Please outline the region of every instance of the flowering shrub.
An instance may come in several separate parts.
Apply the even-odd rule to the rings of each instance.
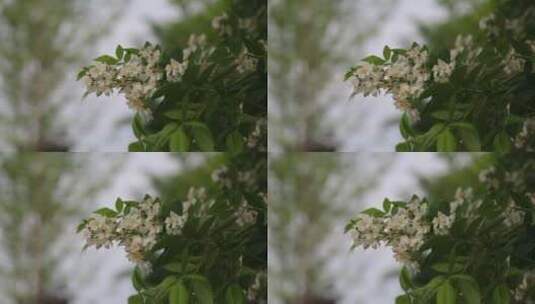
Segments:
[[[129,151],[219,151],[266,150],[267,85],[266,58],[267,25],[265,0],[234,0],[228,12],[213,19],[212,24],[215,38],[209,41],[205,34],[192,34],[187,45],[178,50],[164,51],[158,46],[147,43],[142,49],[117,47],[115,56],[105,55],[97,58],[93,65],[83,68],[78,76],[87,86],[87,94],[110,95],[116,92],[124,95],[130,107],[137,113],[133,121],[133,130],[138,141],[129,145]]]
[[[117,199],[114,209],[104,208],[95,211],[94,215],[82,222],[78,229],[86,237],[86,247],[107,248],[114,246],[123,247],[129,260],[136,264],[132,280],[138,294],[130,297],[129,303],[233,303],[266,303],[267,249],[266,188],[265,180],[266,160],[265,154],[257,156],[236,156],[226,165],[214,171],[212,175],[213,185],[207,188],[201,186],[189,188],[187,196],[176,201],[161,201],[148,195],[140,202]]]
[[[396,49],[384,48],[383,57],[371,56],[363,59],[363,63],[351,69],[346,75],[346,79],[352,82],[355,94],[378,96],[382,93],[392,94],[396,107],[405,112],[399,127],[405,141],[396,146],[396,151],[496,151],[507,152],[512,150],[531,151],[535,150],[535,74],[533,68],[535,57],[535,4],[528,0],[503,0],[494,14],[480,20],[480,32],[470,35],[459,35],[452,50],[431,50],[415,43],[410,49]]]
[[[535,178],[533,174],[535,167],[535,159],[528,156],[519,161],[511,158],[499,161],[496,166],[483,170],[479,177],[486,190],[476,193],[470,189],[458,189],[452,201],[429,201],[415,196],[408,202],[384,200],[382,210],[372,208],[364,211],[347,225],[347,232],[351,233],[355,247],[374,248],[381,246],[391,246],[396,260],[405,265],[400,274],[400,282],[405,294],[398,297],[396,303],[459,303],[493,303],[535,303]]]

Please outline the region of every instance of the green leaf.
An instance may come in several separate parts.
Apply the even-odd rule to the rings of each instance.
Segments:
[[[189,302],[189,293],[187,289],[181,281],[179,281],[170,288],[169,293],[169,304],[188,304]]]
[[[404,142],[397,144],[396,147],[395,146],[396,152],[409,152],[411,151],[411,147],[409,143],[405,142]]]
[[[504,131],[503,131],[499,133],[498,133],[494,139],[493,143],[494,151],[496,152],[507,153],[511,151],[512,147],[512,143],[510,138],[508,134]]]
[[[211,287],[209,281],[204,277],[197,275],[189,275],[190,280],[192,285],[195,296],[199,304],[213,304],[213,295]]]
[[[96,210],[94,213],[108,218],[117,216],[117,212],[109,208],[103,208]]]
[[[464,277],[468,277],[468,279],[464,278],[461,278],[457,280],[457,285],[459,288],[461,292],[462,296],[465,301],[466,304],[481,304],[481,296],[479,288],[476,281],[472,278],[468,276],[464,276]]]
[[[365,210],[360,213],[365,214],[374,217],[381,217],[385,215],[386,214],[382,211],[376,208],[369,208]]]
[[[206,152],[213,151],[215,150],[213,137],[211,132],[207,126],[203,124],[196,124],[193,128],[193,134],[197,144],[201,150],[201,151]]]
[[[129,143],[128,150],[130,152],[144,152],[145,150],[142,142],[135,142],[130,144]]]
[[[164,115],[169,118],[175,120],[180,120],[184,119],[184,112],[181,110],[173,110],[171,111],[165,112]]]
[[[367,57],[363,59],[362,60],[362,61],[367,62],[374,65],[381,65],[385,63],[385,61],[381,58],[377,56],[373,55]]]
[[[499,285],[493,290],[492,297],[492,304],[509,304],[510,302],[510,298],[509,289],[504,285]]]
[[[141,295],[133,295],[128,298],[128,304],[142,304],[144,303],[143,299]]]
[[[457,148],[457,141],[452,133],[449,129],[446,129],[446,130],[439,134],[437,138],[437,151],[440,152],[455,152]]]
[[[122,59],[124,54],[124,50],[121,45],[118,45],[116,49],[116,50],[115,54],[116,52],[117,59],[121,60]]]
[[[400,286],[401,286],[403,290],[407,291],[413,287],[411,280],[410,272],[406,266],[403,266],[400,272],[399,278]]]
[[[432,113],[431,114],[432,117],[437,119],[445,121],[449,121],[450,119],[450,111],[443,110],[439,110]]]
[[[410,304],[410,299],[408,295],[403,295],[396,297],[395,304]]]
[[[453,273],[462,271],[463,267],[463,265],[461,264],[451,264],[446,262],[444,263],[439,263],[433,264],[431,268],[436,271],[438,272],[445,273]]]
[[[243,291],[241,287],[237,284],[233,284],[228,287],[226,291],[225,298],[227,304],[244,304],[246,303],[246,299]]]
[[[386,45],[383,50],[383,55],[386,61],[388,61],[389,60],[392,53],[392,52],[388,45]]]
[[[115,201],[115,206],[118,213],[121,213],[123,209],[124,205],[124,203],[121,198],[117,198],[116,203]]]
[[[140,139],[146,135],[146,131],[145,131],[143,119],[139,113],[136,113],[132,122],[132,127],[134,134],[136,137],[136,138]]]
[[[400,123],[400,131],[403,138],[407,139],[415,135],[415,133],[413,129],[411,124],[410,119],[407,113],[403,113]]]
[[[456,302],[456,291],[449,281],[446,281],[439,287],[437,293],[436,297],[437,301],[437,304],[455,304]]]
[[[226,143],[227,151],[233,154],[239,153],[243,151],[244,145],[243,137],[242,136],[238,131],[235,131],[226,136]]]
[[[107,55],[103,55],[93,60],[95,61],[111,65],[114,65],[118,63],[118,60],[115,58],[111,56]]]
[[[85,68],[81,70],[77,75],[77,81],[78,81],[82,78],[87,74],[87,68],[86,70]]]
[[[168,270],[168,271],[177,273],[181,273],[183,270],[182,264],[177,262],[178,263],[172,263],[164,265],[164,269]]]
[[[143,278],[141,273],[138,267],[136,266],[134,269],[132,276],[132,283],[134,287],[137,291],[141,291],[144,287],[145,286]]]
[[[387,198],[385,198],[383,202],[383,209],[385,213],[388,213],[391,209],[392,205],[391,201]]]
[[[481,145],[478,133],[474,126],[468,123],[455,123],[450,126],[457,128],[462,141],[466,149],[471,152],[476,152],[481,151]]]
[[[86,227],[87,223],[87,221],[85,220],[77,226],[76,232],[79,233]]]
[[[170,144],[169,142],[171,152],[185,152],[189,151],[190,145],[191,140],[185,132],[183,127],[179,127],[170,137]]]

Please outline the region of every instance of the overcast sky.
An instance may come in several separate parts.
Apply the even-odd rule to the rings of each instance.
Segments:
[[[125,303],[128,296],[134,293],[130,279],[128,275],[134,265],[126,259],[124,251],[120,249],[104,249],[96,250],[92,248],[82,252],[78,250],[71,259],[67,261],[65,267],[72,272],[73,270],[79,275],[76,280],[69,280],[69,290],[75,290],[75,304],[106,304]],[[107,161],[122,162],[123,165],[111,183],[96,200],[94,207],[95,210],[101,207],[111,207],[117,197],[139,200],[145,194],[155,194],[150,181],[151,176],[164,176],[177,173],[181,168],[178,162],[169,153],[116,153],[110,154],[90,153],[91,160],[105,159]],[[68,239],[73,239],[80,250],[83,245],[82,235],[75,235],[74,231]],[[126,275],[120,276],[121,272]]]
[[[338,234],[331,239],[344,249],[346,253],[330,263],[331,272],[344,274],[335,284],[342,295],[341,304],[369,303],[380,304],[391,304],[395,302],[395,297],[401,293],[397,276],[397,270],[401,267],[394,259],[391,250],[386,248],[375,250],[357,250],[350,252],[351,240],[343,233],[344,223],[340,223],[338,230]],[[421,198],[424,194],[417,179],[422,176],[429,177],[444,173],[447,167],[437,153],[381,153],[380,157],[373,157],[378,153],[362,153],[361,159],[365,157],[372,162],[382,161],[382,157],[386,155],[393,161],[392,165],[380,180],[378,184],[362,201],[369,205],[365,207],[379,207],[385,197],[395,200],[406,200],[413,194],[418,194]],[[342,271],[345,269],[354,269],[354,271]],[[347,202],[353,204],[358,202]]]
[[[127,106],[123,96],[115,95],[110,97],[102,96],[98,98],[92,95],[82,101],[82,97],[84,90],[83,84],[72,79],[66,86],[79,91],[78,98],[73,99],[73,113],[91,113],[90,116],[98,116],[90,126],[83,124],[71,127],[72,137],[77,139],[74,151],[116,151],[125,152],[129,143],[135,140],[130,124],[130,119],[134,113]],[[96,52],[95,57],[101,54],[114,54],[116,46],[120,44],[126,47],[139,47],[146,41],[155,41],[150,28],[151,22],[165,22],[178,18],[178,12],[175,7],[169,5],[168,0],[128,0],[125,11],[109,36],[100,42]],[[128,121],[128,123],[119,125],[120,120]]]
[[[340,80],[340,84],[333,88],[333,93],[346,92],[335,96],[343,96],[335,102],[329,112],[330,119],[336,127],[337,138],[342,139],[340,151],[395,151],[395,145],[402,140],[397,123],[402,113],[395,108],[393,99],[389,97],[366,97],[358,96],[348,102],[352,90],[349,83],[344,83]],[[413,42],[423,42],[418,30],[418,21],[429,23],[437,22],[446,17],[445,12],[438,6],[434,0],[395,0],[390,15],[382,20],[376,19],[380,25],[380,32],[374,37],[366,42],[363,54],[382,54],[383,46],[388,45],[393,48],[406,48]],[[355,65],[361,58],[355,58]],[[344,75],[345,71],[340,71],[339,75]],[[355,20],[355,28],[359,20]],[[339,124],[341,120],[345,124]]]
[[[133,265],[126,259],[123,251],[118,249],[96,251],[91,249],[78,255],[71,263],[80,268],[85,268],[83,282],[72,282],[74,289],[80,292],[75,304],[105,304],[126,303],[126,298],[134,292],[129,277],[117,276],[121,273],[132,269]],[[126,105],[124,97],[116,96],[99,98],[91,97],[84,101],[75,100],[77,111],[92,113],[98,113],[97,123],[89,130],[73,130],[79,134],[75,137],[81,139],[76,144],[75,151],[115,151],[124,152],[129,142],[135,140],[129,124],[118,127],[117,122],[122,119],[130,117],[134,114]],[[136,198],[140,195],[151,192],[149,177],[153,175],[169,174],[179,170],[177,163],[166,153],[106,154],[92,153],[91,157],[110,157],[125,160],[125,165],[111,186],[103,192],[96,205],[105,205],[115,201],[118,196]],[[129,0],[123,15],[111,34],[99,44],[97,54],[112,53],[118,44],[125,46],[138,46],[146,41],[154,40],[149,25],[151,21],[167,21],[177,17],[177,11],[169,5],[167,0]],[[72,85],[80,90],[80,97],[83,92],[83,85],[73,81]],[[80,136],[85,131],[90,136]],[[80,288],[76,288],[76,284],[84,284]],[[78,243],[83,241],[76,236]]]

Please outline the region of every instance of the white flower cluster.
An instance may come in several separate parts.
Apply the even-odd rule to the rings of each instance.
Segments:
[[[491,167],[481,170],[478,176],[480,182],[487,185],[488,186],[493,189],[497,189],[499,185],[499,181],[496,177],[496,168],[492,165]]]
[[[522,280],[521,282],[514,291],[514,296],[515,300],[519,303],[531,304],[535,303],[535,301],[530,297],[530,293],[533,293],[533,289],[535,286],[535,271],[531,271],[523,274]]]
[[[426,235],[430,232],[431,228],[430,224],[425,220],[424,216],[427,210],[427,205],[423,203],[415,196],[407,205],[406,208],[399,208],[395,214],[379,217],[371,216],[367,214],[360,214],[356,220],[355,228],[351,231],[353,240],[355,246],[361,246],[366,249],[370,247],[375,249],[384,244],[391,246],[397,260],[404,263],[411,263],[414,255],[424,243]]]
[[[469,70],[473,69],[477,60],[477,58],[483,50],[481,47],[475,47],[472,35],[462,36],[464,35],[459,35],[456,39],[454,48],[450,50],[450,59],[452,63],[461,64],[465,65]],[[459,60],[461,55],[464,55],[464,61]]]
[[[442,60],[438,60],[437,64],[430,69],[428,66],[429,57],[426,49],[415,44],[412,48],[408,49],[404,54],[399,54],[395,60],[388,61],[380,65],[365,62],[354,70],[351,80],[353,85],[354,91],[353,95],[358,94],[377,96],[383,91],[393,95],[396,107],[403,111],[407,111],[413,120],[419,120],[419,113],[410,102],[419,98],[425,90],[432,77],[435,82],[442,83],[447,83],[455,67],[454,57],[451,63],[447,63]],[[453,53],[455,54],[462,51],[460,47]]]
[[[265,147],[258,147],[259,141],[266,129],[266,121],[264,120],[258,120],[256,124],[254,131],[248,135],[247,140],[247,147],[251,149],[259,148],[259,150],[263,149]]]
[[[256,276],[254,284],[249,287],[247,291],[247,299],[252,302],[256,302],[255,301],[257,298],[257,294],[259,293],[261,286],[261,278],[263,278],[267,275],[264,273],[260,273],[256,275]]]
[[[366,249],[370,247],[375,249],[384,244],[392,247],[396,260],[417,267],[415,256],[427,239],[433,236],[441,236],[448,235],[453,224],[458,217],[468,218],[474,216],[474,211],[481,206],[482,200],[474,200],[473,196],[473,192],[471,188],[464,190],[458,189],[455,195],[455,199],[449,204],[449,215],[439,211],[433,219],[429,219],[425,217],[428,208],[427,204],[415,196],[405,207],[398,208],[396,212],[382,216],[371,216],[367,214],[361,214],[357,217],[354,229],[351,230],[353,241],[355,246],[360,246]],[[466,203],[467,209],[462,213],[458,213],[458,208]]]
[[[147,46],[139,51],[139,55],[132,55],[129,61],[122,64],[115,64],[115,65],[98,62],[88,70],[86,74],[82,79],[86,85],[88,94],[94,92],[98,95],[104,94],[108,96],[113,93],[115,89],[124,94],[128,102],[129,106],[138,111],[143,111],[147,109],[143,101],[155,92],[159,82],[163,76],[162,72],[158,65],[160,58],[160,51],[156,48],[152,46]]]
[[[535,40],[530,40],[526,41],[526,42],[530,48],[531,52],[535,54]]]
[[[440,59],[439,59],[437,63],[433,68],[433,76],[435,81],[439,83],[446,83],[448,82],[453,71],[455,66],[454,62],[450,63],[449,64]]]
[[[212,20],[212,27],[221,35],[231,35],[232,33],[232,29],[227,23],[227,22],[229,18],[228,16],[225,12],[223,15],[214,17]]]
[[[530,140],[533,141],[533,137],[535,137],[535,118],[531,118],[526,120],[520,133],[517,134],[514,141],[515,147],[519,149],[522,149],[528,152],[532,152],[535,151],[535,146],[530,146]]]
[[[258,215],[257,211],[250,208],[247,202],[248,201],[243,200],[242,203],[236,213],[237,217],[236,223],[241,226],[249,225],[255,223],[258,216]]]
[[[187,217],[186,211],[182,217],[173,212],[168,217],[164,219],[160,216],[160,202],[148,196],[138,205],[132,205],[127,213],[122,215],[112,216],[95,215],[89,218],[83,231],[86,241],[86,247],[95,246],[97,249],[103,247],[109,248],[116,244],[125,248],[129,260],[138,264],[145,262],[147,255],[154,247],[163,233],[171,235],[178,235],[183,226]]]
[[[527,195],[531,202],[534,207],[535,207],[535,193],[529,193],[525,194]]]
[[[193,61],[196,65],[200,65],[201,69],[205,67],[207,59],[214,51],[216,49],[213,47],[207,47],[207,39],[205,34],[198,35],[192,34],[188,40],[188,46],[183,51],[183,62],[190,63],[192,62],[191,55],[199,51],[196,61]]]
[[[504,213],[504,221],[503,219],[504,224],[508,227],[512,227],[517,226],[523,223],[525,215],[525,212],[518,207],[515,202],[515,201],[511,199]]]
[[[148,111],[145,101],[155,93],[161,81],[166,74],[168,82],[179,82],[187,70],[188,64],[188,59],[192,52],[196,50],[196,45],[192,47],[191,45],[184,51],[183,62],[179,62],[173,59],[169,64],[164,67],[160,65],[161,52],[158,48],[151,45],[147,45],[136,54],[131,55],[128,61],[122,63],[110,64],[99,62],[88,68],[87,72],[82,78],[87,88],[87,93],[96,93],[98,97],[103,94],[109,96],[116,90],[120,93],[124,94],[129,106],[135,110],[140,112],[144,112]]]
[[[258,62],[258,59],[253,56],[253,55],[249,53],[248,49],[244,45],[241,52],[234,62],[235,63],[237,67],[237,71],[241,74],[252,72],[256,70]]]
[[[507,75],[512,75],[517,74],[523,71],[526,60],[521,57],[518,53],[516,53],[514,49],[511,49],[503,61],[504,71]]]
[[[225,187],[229,188],[232,186],[232,182],[229,176],[228,169],[229,168],[225,166],[221,166],[221,167],[217,169],[212,172],[211,177],[213,182],[218,183]]]

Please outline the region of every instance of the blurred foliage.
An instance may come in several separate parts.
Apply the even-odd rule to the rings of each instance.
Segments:
[[[386,13],[395,5],[393,1],[342,0],[338,1],[324,0],[271,0],[269,4],[269,27],[270,31],[269,44],[270,101],[269,138],[270,146],[278,150],[317,151],[327,151],[336,150],[339,140],[334,137],[334,129],[337,125],[326,120],[327,113],[332,104],[331,99],[340,97],[328,90],[338,79],[340,67],[348,64],[352,57],[359,54],[364,42],[375,34],[379,25],[376,21],[386,17]]]
[[[364,211],[346,227],[346,232],[351,230],[356,246],[370,247],[391,246],[397,260],[405,266],[400,273],[399,281],[404,293],[395,299],[397,304],[456,304],[473,304],[486,303],[499,304],[516,303],[521,304],[532,303],[535,298],[535,218],[535,155],[529,153],[481,155],[471,163],[435,179],[427,186],[433,197],[429,199],[413,197],[410,201],[392,201],[385,199],[381,208],[371,208]],[[449,222],[441,224],[440,218]]]
[[[460,33],[477,35],[480,31],[479,26],[479,21],[496,10],[498,4],[498,0],[436,0],[447,9],[448,17],[445,21],[419,25],[420,30],[423,35],[428,47],[433,51],[443,53],[449,50],[455,43],[456,38]]]
[[[157,216],[159,221],[170,218],[171,211],[183,219],[179,234],[172,234],[166,225],[156,232],[155,246],[148,248],[142,259],[135,268],[131,281],[138,294],[129,297],[128,303],[167,304],[198,303],[267,304],[267,156],[264,152],[243,154],[177,155],[179,162],[184,166],[178,174],[165,177],[154,177],[154,184],[162,199]],[[143,203],[118,199],[113,210],[105,207],[94,212],[116,223],[123,220]],[[150,238],[133,230],[124,235],[114,226],[112,235],[119,237],[121,244],[128,244],[131,237]],[[92,226],[90,217],[79,226],[80,231]],[[190,167],[190,161],[198,164]],[[157,199],[154,204],[161,202]]]
[[[138,113],[132,121],[132,129],[138,141],[129,145],[129,152],[170,151],[175,152],[198,151],[222,151],[239,152],[243,150],[267,151],[267,9],[265,0],[226,0],[207,7],[205,11],[173,25],[160,27],[160,32],[168,46],[165,50],[153,53],[157,56],[156,63],[149,66],[145,57],[133,59],[135,55],[143,54],[153,48],[148,42],[143,49],[126,48],[118,47],[115,56],[105,55],[95,59],[95,64],[82,69],[78,76],[88,87],[87,94],[95,92],[97,96],[112,93],[115,89],[126,96],[129,103]],[[135,74],[125,78],[120,76],[123,71],[131,69],[131,63],[135,63]],[[179,77],[171,77],[168,69],[175,69]],[[213,14],[224,9],[222,15],[210,20]],[[205,22],[205,26],[195,27],[201,22]],[[190,33],[186,42],[185,33]]]
[[[477,10],[448,22],[435,29],[429,29],[425,32],[431,40],[431,48],[415,44],[409,49],[396,49],[384,48],[383,58],[373,55],[363,59],[363,63],[351,69],[346,75],[346,81],[351,78],[356,94],[377,95],[382,92],[393,95],[397,107],[406,113],[400,121],[400,131],[404,140],[395,147],[397,152],[432,151],[446,152],[457,151],[486,151],[509,152],[514,150],[531,151],[535,142],[535,92],[533,85],[535,74],[532,68],[535,56],[535,7],[532,1],[503,0],[488,2],[481,6],[476,6]],[[399,73],[402,68],[408,72]],[[484,15],[489,18],[478,19]],[[452,42],[456,35],[454,46]],[[420,58],[416,61],[414,55]]]
[[[464,188],[471,187],[474,191],[474,193],[480,193],[486,191],[485,187],[479,182],[479,172],[484,169],[496,163],[496,155],[492,154],[478,154],[473,155],[468,163],[464,162],[457,162],[455,158],[456,154],[448,154],[444,157],[454,157],[446,162],[449,168],[446,173],[438,176],[420,178],[420,183],[425,192],[427,197],[431,200],[448,200],[454,197],[456,190],[460,187]],[[466,154],[461,156],[468,156]]]
[[[58,151],[69,150],[76,139],[68,137],[70,128],[67,124],[80,123],[80,119],[65,119],[65,115],[72,92],[64,86],[67,75],[71,75],[72,68],[88,58],[95,43],[107,33],[108,29],[116,18],[124,0],[116,1],[111,5],[109,1],[61,0],[20,0],[12,1],[0,1],[0,85],[0,99],[2,106],[0,113],[0,126],[2,133],[0,140],[3,150]]]
[[[220,16],[231,8],[232,2],[227,0],[170,0],[171,4],[176,6],[180,15],[180,20],[164,23],[156,23],[152,25],[153,30],[164,49],[178,49],[182,46],[187,44],[189,38],[192,33],[205,34],[208,41],[212,42],[217,39],[217,34],[212,30],[211,22],[215,17]]]
[[[356,160],[343,154],[307,153],[287,153],[278,155],[270,159],[269,183],[269,251],[270,267],[269,272],[270,298],[275,303],[329,303],[339,298],[334,283],[346,274],[340,273],[331,273],[327,266],[341,254],[345,254],[347,249],[333,241],[333,236],[340,228],[337,223],[347,220],[349,214],[361,205],[356,204],[375,184],[389,164],[387,160],[378,156],[375,161],[365,165],[366,160]]]
[[[27,304],[46,303],[52,299],[70,298],[74,291],[67,288],[68,281],[76,281],[75,276],[77,269],[66,268],[65,264],[70,254],[80,251],[72,242],[73,227],[91,205],[96,196],[107,184],[120,163],[113,161],[96,160],[85,155],[44,153],[18,153],[0,155],[0,257],[0,293],[2,297],[2,303]]]

